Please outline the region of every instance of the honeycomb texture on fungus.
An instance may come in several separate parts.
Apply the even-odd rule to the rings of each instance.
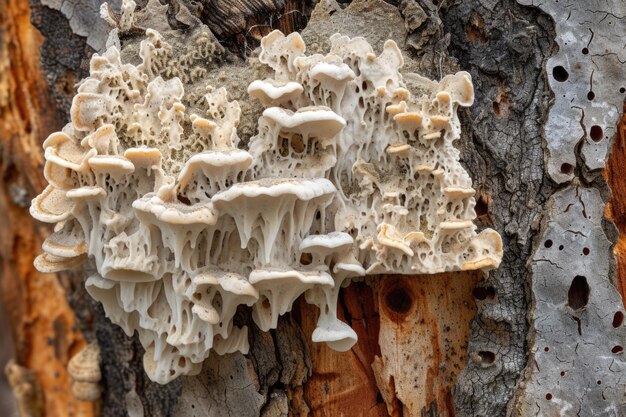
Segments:
[[[45,140],[45,176],[50,186],[32,202],[31,215],[56,226],[35,263],[40,270],[52,272],[70,268],[92,258],[98,272],[86,280],[88,293],[102,304],[108,317],[131,335],[136,331],[145,350],[144,365],[150,378],[163,384],[183,374],[197,374],[211,350],[219,354],[249,350],[247,328],[233,323],[239,306],[251,306],[254,323],[264,331],[277,327],[278,316],[287,313],[300,295],[320,308],[319,322],[311,338],[341,352],[352,348],[357,334],[337,317],[338,289],[365,275],[383,273],[424,274],[473,269],[489,270],[498,266],[502,256],[501,237],[490,228],[476,233],[472,181],[461,165],[453,143],[461,134],[456,108],[473,104],[473,87],[468,72],[445,76],[440,82],[421,79],[421,91],[408,91],[402,79],[402,53],[391,40],[377,56],[365,39],[333,35],[329,54],[306,55],[304,42],[297,33],[286,36],[276,30],[263,39],[259,60],[273,70],[273,78],[252,81],[247,90],[265,109],[258,122],[258,132],[246,146],[240,146],[237,130],[241,112],[238,102],[229,100],[225,89],[202,85],[205,61],[220,48],[210,33],[194,30],[189,52],[176,51],[155,28],[148,28],[138,50],[128,52],[112,41],[105,53],[92,57],[89,77],[81,82],[71,108],[71,123]],[[198,94],[200,84],[206,93]]]

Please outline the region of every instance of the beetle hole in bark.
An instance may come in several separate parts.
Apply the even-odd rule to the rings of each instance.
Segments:
[[[562,251],[564,249],[564,245],[559,245],[558,249],[560,250],[558,251]]]
[[[597,125],[593,125],[590,130],[590,136],[593,141],[598,142],[602,140],[603,138],[603,128]]]
[[[559,82],[564,82],[568,79],[569,75],[567,70],[562,66],[555,66],[552,71],[552,74],[555,80]]]
[[[544,242],[545,249],[546,248],[551,248],[553,245],[553,241],[549,239]]]
[[[624,313],[623,313],[620,311],[619,311],[615,313],[613,318],[612,325],[615,328],[619,328],[623,323],[624,317]]]
[[[574,166],[571,164],[567,163],[563,163],[560,169],[563,174],[572,174],[574,171]]]
[[[582,49],[582,53],[585,55],[587,55],[589,52],[588,47],[587,49],[586,47]]]
[[[473,296],[477,299],[481,301],[483,301],[487,299],[491,300],[495,298],[496,292],[494,287],[490,286],[486,287],[478,287],[474,288],[473,292]]]
[[[480,351],[479,350],[478,355],[480,359],[480,363],[484,366],[492,365],[495,361],[495,353],[491,351]]]
[[[578,275],[573,279],[568,292],[568,304],[573,310],[578,311],[584,309],[588,303],[590,292],[590,288],[588,283],[586,277]]]
[[[626,92],[626,88],[622,87],[619,89],[619,92],[623,94],[624,93]]]
[[[584,256],[588,256],[590,252],[590,249],[586,247],[584,247],[583,250],[583,254]]]
[[[591,101],[595,98],[595,93],[593,91],[589,91],[587,94],[587,99]]]
[[[615,354],[622,353],[623,351],[623,347],[619,345],[615,345],[611,350],[611,352]]]
[[[545,399],[546,397],[546,400],[550,401],[553,397],[551,393],[547,393]]]

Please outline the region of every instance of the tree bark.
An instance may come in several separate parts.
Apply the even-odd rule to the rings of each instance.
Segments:
[[[356,330],[360,340],[350,352],[340,353],[310,342],[318,310],[300,300],[272,332],[264,333],[250,323],[250,354],[210,355],[198,377],[182,377],[164,386],[151,382],[143,372],[141,344],[111,323],[84,290],[85,270],[50,275],[38,272],[31,266],[49,229],[31,219],[28,212],[29,201],[44,188],[42,141],[66,123],[76,83],[87,75],[89,57],[106,46],[107,27],[98,17],[101,0],[0,0],[0,211],[1,294],[15,343],[16,375],[29,375],[10,382],[25,416],[305,416],[524,416],[539,415],[626,416],[623,346],[626,341],[623,298],[626,293],[626,183],[623,168],[626,121],[618,126],[626,89],[624,40],[626,7],[620,1],[532,4],[531,0],[377,1],[234,0],[169,0],[165,18],[173,28],[185,29],[176,16],[182,7],[201,19],[231,54],[224,67],[243,86],[253,81],[247,58],[255,54],[261,37],[277,28],[286,33],[299,30],[311,50],[323,50],[333,32],[365,37],[377,52],[390,37],[404,50],[409,70],[434,79],[462,69],[471,73],[476,93],[475,104],[462,114],[463,136],[458,143],[463,163],[475,183],[479,226],[492,227],[502,235],[505,247],[502,265],[487,276],[472,272],[419,276],[374,276],[341,290],[339,316]],[[66,363],[90,341],[100,344],[103,394],[100,401],[84,402],[72,397]],[[255,131],[243,121],[239,133],[246,141]],[[245,103],[244,93],[235,89],[228,92]],[[259,115],[252,109],[247,117],[253,120]],[[135,1],[143,9],[148,1]]]

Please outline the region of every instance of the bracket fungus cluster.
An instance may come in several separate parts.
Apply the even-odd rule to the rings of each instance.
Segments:
[[[89,77],[81,83],[72,105],[70,123],[45,141],[45,176],[50,186],[32,202],[31,214],[39,220],[57,225],[36,262],[38,270],[52,272],[76,266],[90,258],[98,270],[85,281],[89,295],[101,302],[108,317],[130,335],[136,331],[145,350],[144,366],[151,379],[164,384],[180,375],[197,373],[211,350],[219,354],[248,350],[247,327],[236,324],[238,307],[251,306],[253,320],[262,331],[272,329],[300,295],[321,309],[313,339],[343,352],[353,347],[357,334],[337,317],[338,290],[354,279],[377,273],[430,274],[447,271],[496,268],[502,257],[501,237],[490,228],[476,233],[472,181],[462,167],[453,143],[461,134],[456,108],[473,104],[473,89],[469,73],[460,72],[436,82],[420,78],[418,91],[408,91],[400,71],[404,58],[394,41],[388,41],[378,56],[364,39],[333,35],[329,54],[306,55],[304,42],[297,32],[286,36],[276,30],[263,39],[259,60],[273,70],[273,78],[252,81],[247,92],[266,108],[258,121],[257,134],[243,147],[236,132],[241,112],[238,102],[228,100],[225,88],[209,88],[201,99],[190,101],[185,94],[186,84],[201,82],[201,75],[189,80],[165,71],[173,47],[156,31],[149,28],[132,64],[122,61],[119,47],[112,44],[104,54],[92,56]]]

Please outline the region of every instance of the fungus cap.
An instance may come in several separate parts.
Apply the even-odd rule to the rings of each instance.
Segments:
[[[100,358],[100,349],[98,344],[95,342],[88,345],[69,360],[67,368],[68,372],[72,378],[77,381],[94,383],[101,381]]]
[[[277,198],[286,195],[292,195],[301,200],[310,200],[325,195],[332,195],[336,190],[335,186],[328,180],[320,178],[312,179],[303,179],[276,178],[272,179],[263,179],[254,181],[235,184],[230,188],[217,194],[213,198],[214,205],[219,208],[227,206],[229,202],[242,198],[253,199],[259,197],[273,197]]]
[[[324,138],[331,138],[334,136],[346,126],[345,120],[327,107],[321,106],[313,106],[298,109],[296,112],[276,107],[270,107],[263,112],[263,116],[280,126],[282,130],[301,133],[304,137],[313,133],[317,136]]]
[[[191,205],[175,202],[164,202],[158,195],[147,195],[140,199],[133,202],[132,207],[139,212],[148,214],[165,223],[176,225],[192,225],[196,224],[213,225],[217,222],[217,214],[212,203]]]
[[[58,189],[52,185],[49,185],[41,194],[34,198],[29,209],[31,216],[42,222],[51,223],[57,223],[65,220],[69,218],[74,204],[66,197],[66,191]]]
[[[299,248],[300,252],[311,253],[316,253],[324,256],[336,252],[341,252],[351,247],[355,240],[348,234],[344,232],[332,232],[325,235],[310,235],[301,241]]]
[[[292,81],[286,82],[282,82],[269,79],[271,80],[255,80],[249,85],[247,91],[251,96],[260,100],[262,104],[267,106],[276,103],[281,103],[295,98],[301,94],[304,90],[301,84]]]
[[[325,343],[332,349],[339,352],[345,352],[351,349],[356,344],[358,337],[355,331],[347,324],[339,320],[330,321],[318,325],[312,334],[312,342]]]

